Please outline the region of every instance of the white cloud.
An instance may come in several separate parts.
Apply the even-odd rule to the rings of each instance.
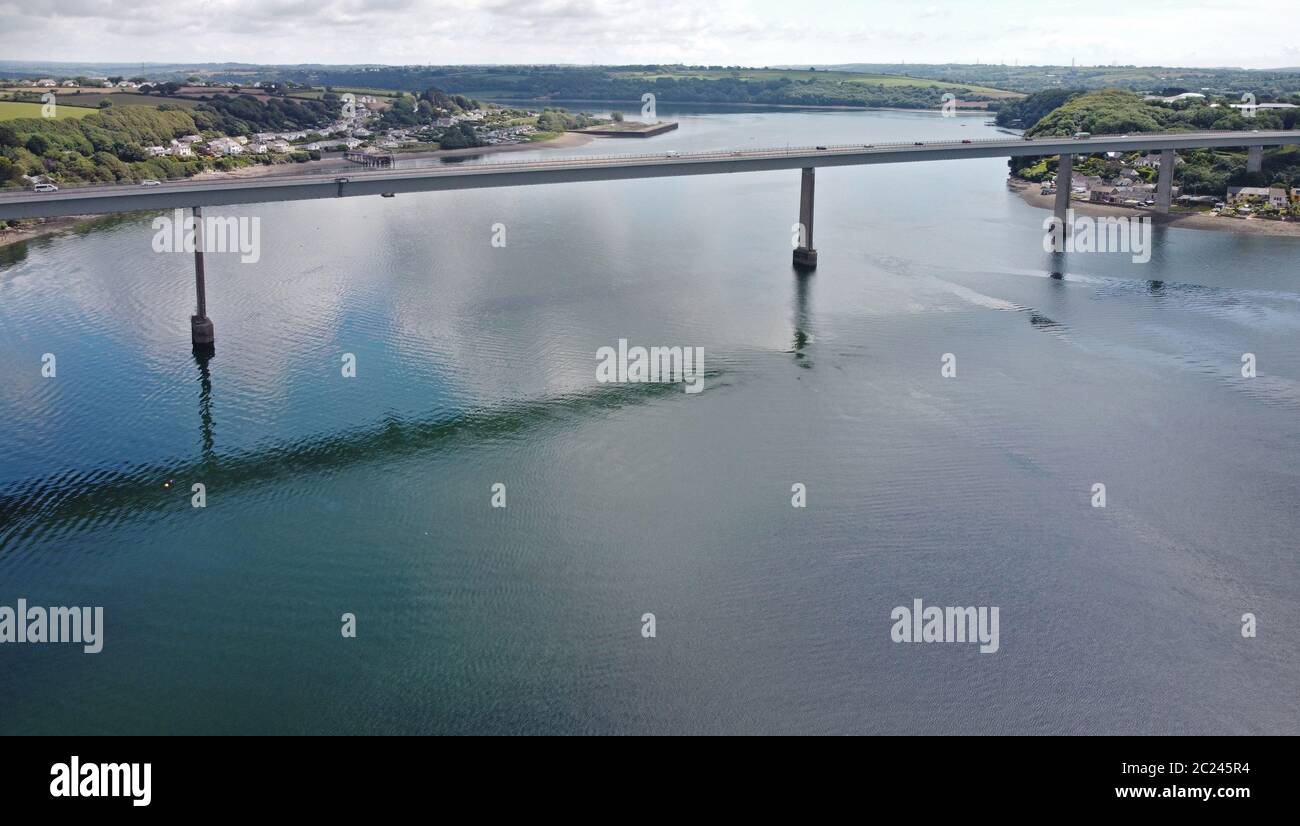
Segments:
[[[1117,63],[1267,67],[1300,63],[1300,27],[1293,0],[1256,0],[1247,7],[1225,0],[1149,0],[1141,5],[1089,6],[1054,0],[931,1],[924,5],[873,0],[716,0],[707,3],[688,0],[257,0],[0,0],[0,53],[8,59],[153,62],[367,63],[613,63],[676,62],[755,65],[857,62],[922,62]]]

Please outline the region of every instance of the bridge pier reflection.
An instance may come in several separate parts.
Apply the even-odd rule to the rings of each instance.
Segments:
[[[209,467],[216,463],[214,424],[212,412],[212,384],[209,363],[213,356],[211,349],[205,352],[195,349],[194,358],[198,368],[198,379],[200,388],[199,405],[201,450],[203,465]]]
[[[799,272],[796,277],[793,318],[793,333],[792,352],[797,364],[804,368],[812,368],[812,363],[805,351],[813,337],[810,327],[812,321],[809,308],[809,288],[811,280],[809,272]]]

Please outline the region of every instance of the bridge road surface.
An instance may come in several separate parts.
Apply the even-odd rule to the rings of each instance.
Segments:
[[[178,180],[147,188],[138,184],[69,186],[48,194],[28,190],[0,191],[0,219],[167,210],[181,208],[496,187],[858,165],[982,158],[1229,147],[1300,145],[1300,130],[1280,131],[1191,132],[1097,136],[1086,138],[1017,138],[796,147],[680,153],[666,152],[639,155],[571,156],[545,160],[488,162],[429,168],[336,171],[332,173],[283,174],[201,181]]]

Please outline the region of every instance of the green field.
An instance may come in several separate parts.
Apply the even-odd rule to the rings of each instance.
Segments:
[[[171,97],[151,96],[142,94],[113,92],[108,94],[91,94],[60,96],[59,101],[60,106],[81,107],[92,111],[98,108],[101,101],[108,100],[115,106],[139,105],[148,106],[155,108],[164,103],[170,104],[183,108],[192,108],[198,105],[200,101],[179,97]]]
[[[42,117],[43,104],[39,103],[0,101],[0,121],[4,121],[25,118],[38,118]],[[91,114],[95,109],[75,107],[64,104],[56,107],[55,119],[78,118]]]
[[[370,87],[356,87],[338,86],[333,88],[334,94],[352,93],[356,95],[368,95],[376,97],[396,97],[400,92],[395,90]],[[303,96],[308,93],[304,93],[295,91],[293,96]],[[324,95],[324,89],[320,88],[320,94]]]

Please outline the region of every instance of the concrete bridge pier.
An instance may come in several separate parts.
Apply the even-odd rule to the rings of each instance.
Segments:
[[[196,206],[192,208],[194,220],[196,305],[196,313],[191,317],[192,343],[195,350],[200,352],[213,350],[214,344],[214,325],[206,314],[206,295],[205,286],[203,226],[201,208]]]
[[[1072,180],[1073,155],[1069,153],[1063,153],[1059,156],[1058,171],[1056,181],[1056,192],[1054,210],[1054,216],[1059,220],[1063,233],[1068,233],[1067,211],[1069,210]]]
[[[795,268],[803,270],[815,269],[817,265],[817,252],[814,246],[813,235],[815,168],[807,167],[802,169],[799,221],[803,230],[802,244],[793,251],[793,264]]]
[[[1260,172],[1262,169],[1262,162],[1263,146],[1248,146],[1247,165],[1247,172]]]
[[[1176,154],[1174,149],[1165,149],[1161,151],[1159,171],[1156,190],[1156,211],[1160,213],[1169,213],[1172,200],[1172,187],[1176,164]]]

